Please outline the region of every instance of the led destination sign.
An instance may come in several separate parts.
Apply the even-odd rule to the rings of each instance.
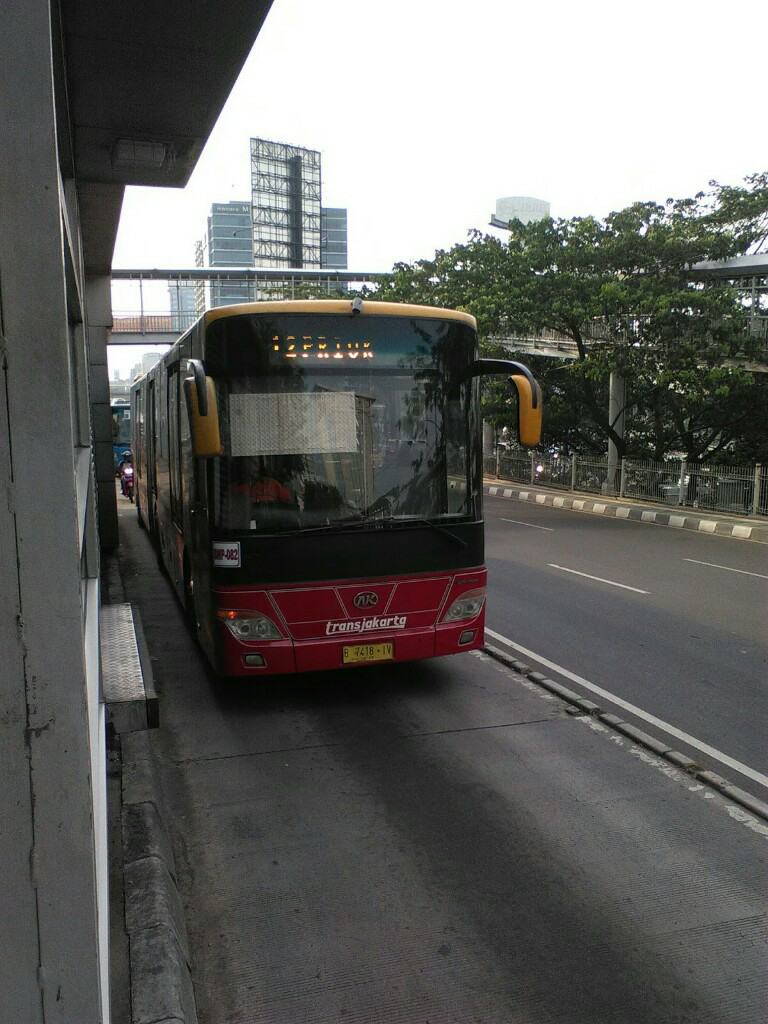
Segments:
[[[206,368],[213,377],[243,377],[268,373],[272,370],[332,373],[338,371],[367,373],[391,370],[422,373],[429,372],[453,376],[473,357],[477,337],[469,325],[458,322],[396,316],[345,317],[264,312],[228,318],[222,315],[210,323],[206,341]]]
[[[276,335],[273,339],[273,352],[287,359],[326,360],[370,360],[374,358],[373,341],[357,340],[344,341],[336,338],[330,339],[321,335],[316,336],[306,335],[299,336],[289,335],[282,337]]]

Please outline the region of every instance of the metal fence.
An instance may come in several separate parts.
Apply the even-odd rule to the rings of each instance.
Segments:
[[[768,516],[768,473],[760,465],[749,467],[689,464],[682,460],[659,461],[623,459],[610,480],[608,460],[576,456],[557,456],[499,450],[484,460],[484,472],[501,480],[532,485],[542,485],[576,491],[725,513]]]

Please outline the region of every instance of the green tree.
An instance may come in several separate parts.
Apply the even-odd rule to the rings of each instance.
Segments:
[[[768,240],[768,173],[750,176],[738,187],[710,183],[709,190],[690,199],[635,203],[604,218],[549,219],[525,225],[513,220],[507,241],[473,232],[467,242],[412,264],[397,264],[381,283],[376,298],[462,308],[476,315],[480,336],[489,348],[493,339],[532,338],[548,331],[573,343],[578,358],[567,364],[552,360],[537,366],[545,388],[545,440],[574,450],[603,451],[609,438],[622,454],[660,458],[674,451],[695,462],[715,458],[739,440],[743,444],[749,431],[749,410],[758,386],[741,357],[754,355],[755,340],[748,335],[745,303],[725,280],[701,282],[691,270],[696,264],[754,251]],[[626,379],[628,428],[622,439],[607,421],[608,378],[615,369]],[[490,420],[510,420],[501,389],[491,384],[486,399]]]

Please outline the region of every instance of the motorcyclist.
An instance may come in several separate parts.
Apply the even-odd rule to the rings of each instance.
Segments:
[[[133,491],[134,487],[133,476],[134,472],[132,460],[132,454],[129,450],[123,453],[123,460],[120,466],[120,480],[121,492],[124,496],[128,497],[131,502],[133,501]]]

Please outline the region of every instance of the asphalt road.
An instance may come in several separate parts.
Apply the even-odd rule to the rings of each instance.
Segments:
[[[670,1022],[764,1024],[768,1007],[766,862],[768,826],[586,717],[571,716],[560,702],[482,653],[419,663],[251,683],[223,683],[210,673],[188,635],[180,609],[129,506],[121,509],[121,570],[128,598],[139,606],[160,696],[161,725],[153,737],[171,822],[173,844],[190,937],[193,974],[200,1024],[325,1024],[330,1021],[399,1024]],[[513,565],[505,535],[498,534],[495,563]],[[515,574],[533,587],[534,570],[521,559]]]
[[[489,570],[487,627],[531,653],[514,652],[517,657],[694,757],[765,801],[768,794],[768,547],[756,543],[558,509],[515,500],[488,497],[485,501],[487,562]],[[613,706],[573,678],[574,674],[622,700],[625,706]],[[689,739],[670,733],[626,709],[626,703],[668,724]],[[727,756],[725,761],[702,749],[702,743]],[[529,654],[552,663],[545,666]]]

